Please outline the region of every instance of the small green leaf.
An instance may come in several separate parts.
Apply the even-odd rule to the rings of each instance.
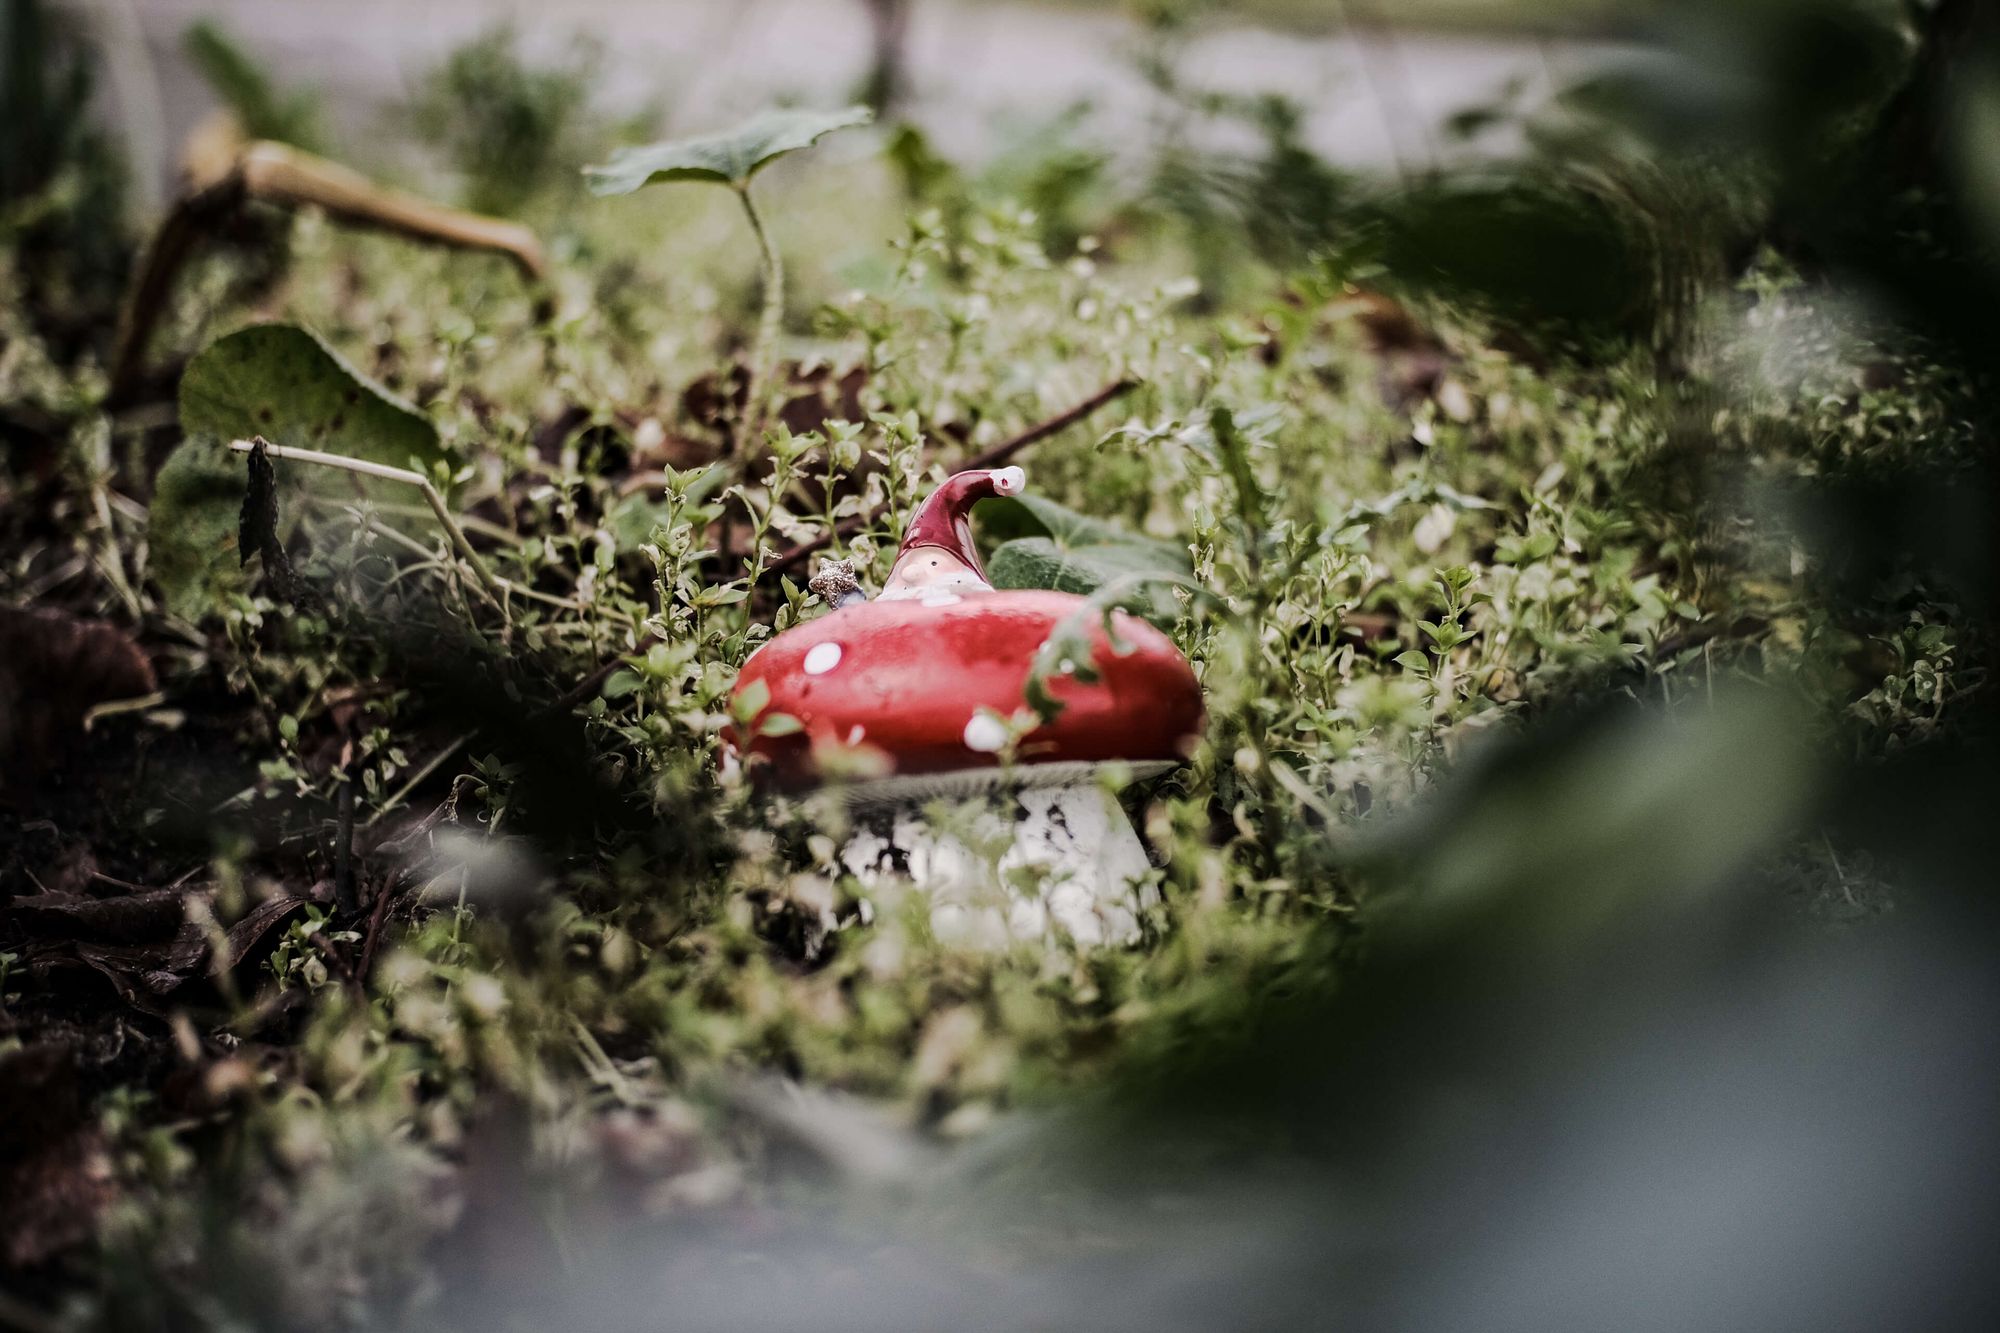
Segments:
[[[768,706],[770,699],[770,687],[764,680],[756,680],[739,690],[731,701],[729,711],[734,721],[740,726],[747,725]]]
[[[704,608],[721,607],[740,603],[748,598],[748,589],[740,586],[706,585],[693,598],[693,606]]]
[[[1095,664],[1095,643],[1088,630],[1095,619],[1108,625],[1110,614],[1109,608],[1086,607],[1066,617],[1054,627],[1032,661],[1029,676],[1024,685],[1024,700],[1045,723],[1054,721],[1066,705],[1049,687],[1053,680],[1063,675],[1087,684],[1100,679]]]
[[[598,196],[626,195],[654,182],[696,180],[743,187],[758,170],[783,154],[807,148],[829,132],[870,124],[873,115],[866,107],[852,106],[835,112],[798,109],[769,109],[733,129],[717,134],[619,149],[605,165],[585,168],[589,189]]]
[[[1265,499],[1251,463],[1248,438],[1239,426],[1233,413],[1226,406],[1212,407],[1209,417],[1210,436],[1216,453],[1232,483],[1236,495],[1238,518],[1253,546],[1261,541],[1262,521]]]
[[[768,713],[757,725],[757,735],[764,737],[782,737],[800,732],[803,728],[803,723],[795,716],[785,713]]]

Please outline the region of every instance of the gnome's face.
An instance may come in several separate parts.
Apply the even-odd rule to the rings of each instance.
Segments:
[[[877,600],[896,600],[919,597],[939,591],[958,589],[990,591],[991,587],[978,570],[950,550],[936,546],[918,546],[905,551],[899,559]]]

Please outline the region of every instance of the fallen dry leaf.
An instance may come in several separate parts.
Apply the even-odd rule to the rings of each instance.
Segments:
[[[6,906],[5,914],[18,922],[29,935],[95,939],[113,943],[141,943],[174,934],[185,918],[185,897],[179,890],[167,889],[97,898],[74,893],[50,892],[18,898]]]
[[[84,1112],[70,1052],[55,1045],[38,1045],[0,1054],[0,1268],[12,1270],[36,1266],[91,1238],[100,1214],[115,1196],[112,1168],[100,1130]]]
[[[126,632],[106,622],[85,620],[53,610],[0,608],[0,789],[28,787],[60,759],[79,734],[88,710],[101,704],[146,696],[157,688],[151,662]]]

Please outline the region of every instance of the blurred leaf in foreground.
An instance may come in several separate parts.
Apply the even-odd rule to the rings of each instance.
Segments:
[[[1738,685],[1708,701],[1657,711],[1618,701],[1550,722],[1523,736],[1493,740],[1485,753],[1475,752],[1430,800],[1389,826],[1362,856],[1400,882],[1393,901],[1382,904],[1408,925],[1441,924],[1481,909],[1525,914],[1558,938],[1658,898],[1681,900],[1714,888],[1794,831],[1815,792],[1816,756],[1810,751],[1800,710],[1779,691]]]

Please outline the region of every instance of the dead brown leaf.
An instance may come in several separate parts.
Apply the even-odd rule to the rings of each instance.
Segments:
[[[98,898],[75,893],[47,892],[16,899],[3,910],[31,936],[97,939],[113,943],[140,943],[172,935],[185,918],[185,897],[179,890],[166,889]]]
[[[71,1052],[46,1043],[0,1054],[0,1269],[32,1268],[92,1238],[100,1214],[116,1197],[113,1173],[103,1136],[82,1105]]]
[[[85,714],[100,704],[146,696],[158,688],[152,664],[126,632],[106,622],[86,620],[54,610],[0,608],[0,788],[27,788],[63,756],[80,735]]]

